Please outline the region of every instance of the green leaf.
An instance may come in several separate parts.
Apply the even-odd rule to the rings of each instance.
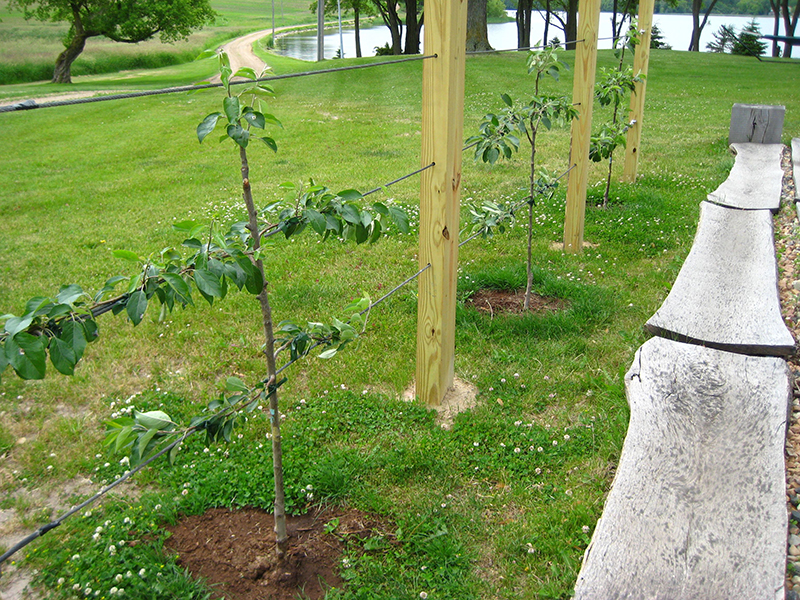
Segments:
[[[87,344],[85,329],[83,325],[79,322],[69,320],[63,324],[58,339],[63,340],[72,350],[76,357],[76,361],[82,357]]]
[[[43,297],[35,297],[27,300],[24,315],[31,315],[34,317],[39,316],[48,312],[52,303],[49,298]]]
[[[6,332],[10,336],[15,336],[16,334],[25,330],[29,327],[33,319],[32,315],[27,315],[22,317],[17,317],[13,316],[6,321],[4,328]]]
[[[178,443],[171,449],[168,455],[168,458],[170,465],[174,465],[177,455],[181,448],[182,444]]]
[[[240,67],[233,76],[238,77],[243,77],[248,78],[253,80],[257,79],[257,75],[253,69],[249,67]]]
[[[249,132],[238,125],[228,124],[226,132],[227,132],[227,136],[234,140],[240,147],[245,148],[247,147],[249,140]]]
[[[165,272],[160,275],[178,295],[183,304],[191,304],[191,291],[189,286],[180,274]]]
[[[196,130],[198,139],[202,143],[206,136],[214,130],[219,118],[224,114],[218,112],[207,115],[202,122],[197,126]]]
[[[144,292],[140,290],[137,290],[130,295],[126,304],[127,313],[134,326],[138,325],[141,321],[147,308],[148,302],[147,298]]]
[[[234,423],[234,419],[228,419],[225,423],[222,429],[222,433],[224,438],[226,442],[231,442],[231,436],[233,429]]]
[[[283,128],[281,121],[277,119],[274,115],[267,113],[262,113],[264,117],[267,124],[275,125],[281,128]]]
[[[65,375],[69,376],[73,375],[75,366],[78,360],[72,348],[65,342],[58,338],[52,338],[49,345],[50,359],[56,370]]]
[[[200,292],[212,298],[218,298],[222,297],[222,288],[220,282],[220,278],[208,270],[204,269],[195,269],[194,276],[194,280]],[[209,304],[213,304],[213,300],[209,300]]]
[[[15,336],[7,338],[5,344],[5,355],[8,362],[22,379],[31,380],[44,378],[46,370],[46,354],[45,343],[43,339],[21,331]]]
[[[382,231],[382,226],[380,221],[373,221],[372,226],[372,232],[370,236],[370,243],[374,243],[380,238]]]
[[[389,211],[388,209],[383,203],[377,202],[372,205],[372,206],[375,211],[380,214],[388,217]]]
[[[304,218],[311,226],[314,231],[320,235],[324,234],[327,228],[327,222],[325,217],[318,211],[311,209],[306,209],[303,213]]]
[[[409,221],[408,216],[404,210],[398,207],[390,206],[389,211],[390,215],[393,221],[402,233],[409,233],[410,229]]]
[[[343,204],[340,213],[343,219],[347,222],[354,225],[360,223],[360,214],[358,209],[356,206],[349,204]]]
[[[60,303],[71,305],[84,294],[82,288],[76,284],[72,284],[65,286],[61,286],[58,294],[55,299]]]
[[[175,424],[165,412],[156,410],[143,413],[134,410],[134,418],[136,423],[148,429],[164,430],[174,426]]]
[[[243,115],[243,117],[251,126],[259,128],[264,130],[265,124],[265,120],[264,115],[258,112],[250,110],[251,111],[246,111]]]
[[[277,145],[273,138],[267,137],[259,137],[269,148],[273,150],[273,152],[277,152]]]
[[[367,211],[362,211],[360,216],[361,218],[361,224],[366,228],[368,228],[372,222],[373,221],[373,217],[371,213]]]
[[[112,251],[112,255],[117,258],[133,262],[140,262],[140,257],[136,253],[126,250],[121,249]]]
[[[201,232],[205,229],[205,226],[194,221],[188,220],[179,222],[172,224],[172,229],[177,232],[187,236],[189,238],[193,238],[198,237]]]
[[[358,190],[352,189],[349,189],[338,192],[337,196],[341,198],[345,201],[355,201],[364,197]]]
[[[241,392],[246,394],[250,392],[249,388],[245,385],[243,381],[237,377],[232,376],[227,378],[226,383],[226,391]]]
[[[502,95],[501,93],[501,98],[506,105],[510,107],[514,106],[513,105],[513,102],[509,95],[505,93],[503,93]]]
[[[319,358],[324,359],[328,359],[333,357],[338,352],[338,348],[334,347],[324,351],[319,354]]]
[[[223,109],[226,117],[230,124],[237,124],[240,116],[240,105],[238,97],[235,96],[231,97],[225,97],[223,100]]]

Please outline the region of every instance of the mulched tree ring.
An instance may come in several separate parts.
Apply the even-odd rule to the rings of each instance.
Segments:
[[[477,291],[466,300],[466,304],[475,308],[480,312],[493,316],[497,314],[513,314],[520,315],[525,313],[524,306],[524,290],[504,290],[483,288]],[[536,314],[554,312],[566,309],[569,305],[569,301],[559,298],[542,296],[534,293],[531,297],[528,312]]]
[[[302,515],[287,517],[287,530],[289,534],[289,549],[280,565],[275,557],[274,522],[271,514],[256,508],[237,509],[213,508],[201,515],[190,516],[167,528],[172,534],[165,543],[167,549],[178,554],[178,564],[187,569],[195,577],[204,579],[214,590],[213,598],[221,594],[228,600],[296,600],[299,596],[311,600],[323,599],[329,588],[341,588],[343,583],[338,571],[347,535],[364,539],[382,531],[384,527],[377,518],[357,510],[329,507]],[[325,527],[335,519],[339,521],[333,532],[326,532]]]

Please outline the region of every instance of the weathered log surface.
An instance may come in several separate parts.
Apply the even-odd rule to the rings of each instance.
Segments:
[[[700,219],[693,246],[669,294],[662,305],[646,324],[646,328],[656,335],[745,354],[781,356],[791,354],[794,349],[794,341],[781,317],[777,283],[777,268],[774,249],[772,217],[769,211],[741,211],[703,202],[701,206]]]
[[[735,163],[727,179],[713,192],[708,195],[708,200],[722,206],[750,210],[767,209],[775,211],[779,210],[783,172],[781,165],[781,155],[784,145],[778,144],[733,143],[730,150],[735,154]]]
[[[729,144],[736,143],[763,143],[770,144],[779,143],[782,135],[785,112],[785,107],[776,105],[754,105],[737,103],[732,106],[731,119],[729,134]]]
[[[576,585],[575,600],[773,600],[784,597],[786,526],[783,443],[791,391],[787,362],[775,357],[750,357],[653,337],[640,348],[626,377],[626,392],[631,411],[630,424],[611,491],[587,551]]]

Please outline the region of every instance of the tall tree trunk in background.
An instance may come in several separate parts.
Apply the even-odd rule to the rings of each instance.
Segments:
[[[530,38],[533,0],[518,0],[516,17],[517,33],[517,48],[527,48],[531,46]]]
[[[466,52],[492,50],[488,40],[487,13],[487,0],[468,0],[466,39]]]
[[[385,24],[390,29],[392,54],[397,55],[402,54],[402,23],[397,12],[397,4],[392,0],[372,0],[378,10]]]
[[[796,0],[796,3],[792,12],[790,12],[790,4],[789,0],[780,0],[784,23],[785,35],[788,36],[794,36],[800,14],[800,0]],[[789,58],[792,56],[793,42],[787,41],[784,45],[783,57]]]
[[[565,38],[567,42],[565,46],[567,50],[574,50],[576,46],[578,23],[577,25],[579,0],[568,0],[567,13],[567,17],[565,27]]]
[[[712,10],[716,4],[717,0],[712,0],[704,14],[701,22],[700,15],[702,10],[703,0],[692,0],[692,15],[693,29],[690,44],[688,50],[698,52],[700,51],[700,38],[704,27]]]
[[[359,18],[360,12],[358,6],[353,6],[354,18],[354,31],[355,37],[356,57],[362,57],[361,45],[360,32],[360,25]]]
[[[71,78],[71,66],[74,61],[83,51],[88,37],[81,30],[81,33],[74,33],[69,43],[63,52],[57,58],[51,83],[72,83]]]
[[[770,5],[773,15],[773,35],[778,37],[780,29],[780,21],[781,15],[780,8],[780,4],[778,0],[770,0]],[[771,57],[778,57],[780,54],[777,38],[772,40]]]
[[[548,38],[551,14],[551,0],[546,0],[545,7],[545,19],[542,44],[547,46],[549,42]]]
[[[406,16],[406,40],[404,53],[408,55],[420,54],[420,28],[418,18],[418,13],[417,0],[405,0]]]

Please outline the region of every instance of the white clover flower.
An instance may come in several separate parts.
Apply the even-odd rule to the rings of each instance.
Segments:
[[[505,378],[501,378],[500,382],[502,383],[506,383],[506,379]]]
[[[535,470],[535,472],[537,475],[541,474],[542,471],[540,467],[539,469],[538,466]]]
[[[539,446],[537,449],[537,452],[543,452],[543,447]]]
[[[93,539],[93,540],[97,541],[100,537],[100,534],[98,533],[94,533],[92,537]]]
[[[557,440],[553,440],[552,444],[553,446],[557,446],[558,444]]]
[[[519,454],[521,451],[522,450],[518,447],[514,448],[514,454]]]
[[[589,534],[590,532],[590,528],[588,525],[584,525],[582,528],[583,533],[585,534]]]
[[[80,560],[80,555],[78,554],[74,554],[71,558],[72,561],[76,561]]]
[[[513,376],[515,379],[519,379],[520,378],[520,374],[517,372],[516,371],[513,375]]]
[[[569,441],[571,438],[569,434],[566,434],[563,436],[565,441]]]
[[[87,511],[84,513],[84,517],[88,518],[92,516],[92,512],[91,511]]]
[[[475,447],[479,447],[479,442],[473,442],[473,446]]]
[[[427,599],[428,598],[428,594],[424,591],[422,591],[421,593],[420,591],[419,597],[423,600]]]
[[[60,586],[64,584],[65,583],[65,579],[62,577],[58,579],[57,584]]]
[[[310,491],[312,491],[313,490],[313,486],[310,484],[305,487],[305,490]]]
[[[108,552],[112,555],[116,554],[117,550],[116,546],[112,544],[108,548]]]
[[[143,578],[146,574],[146,570],[147,569],[143,568],[139,571],[138,575]]]
[[[78,583],[77,583],[73,585],[72,588],[75,591],[77,591],[81,589],[81,585]]]
[[[154,510],[161,510],[162,507],[161,504],[157,504],[156,506],[155,504]]]
[[[188,495],[189,491],[188,489],[183,489],[181,493],[184,496]]]
[[[133,575],[133,573],[129,570],[128,570],[125,575],[127,578],[131,578]]]
[[[125,592],[124,588],[119,588],[117,595],[121,596],[125,594]]]
[[[87,596],[91,595],[92,591],[91,588],[87,587],[84,590],[84,595]]]
[[[121,582],[123,580],[123,576],[120,572],[120,574],[117,574],[114,579],[117,583]]]
[[[117,591],[118,593],[118,588],[116,587],[112,587],[111,589],[110,587],[109,594],[112,595],[116,595]]]
[[[129,464],[130,460],[128,456],[124,457],[118,462],[122,465],[124,465]]]
[[[98,526],[95,530],[95,533],[101,533],[103,532],[103,528],[102,526]]]

